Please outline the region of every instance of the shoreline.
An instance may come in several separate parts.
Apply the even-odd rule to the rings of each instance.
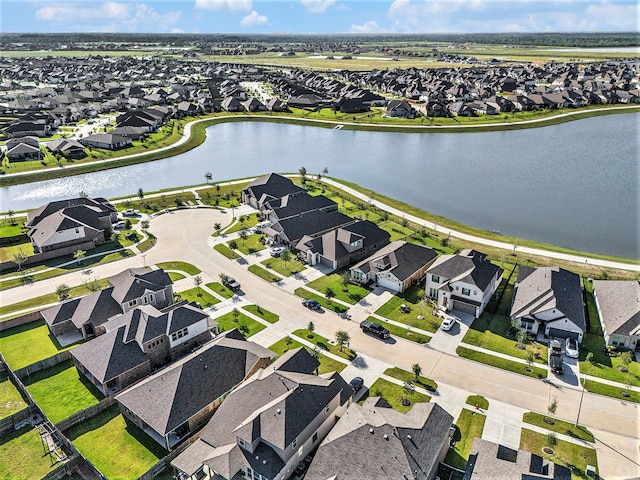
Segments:
[[[213,117],[207,117],[191,121],[185,124],[181,138],[175,143],[149,151],[119,156],[114,158],[58,167],[54,167],[33,171],[6,173],[0,176],[0,187],[30,183],[77,175],[154,161],[186,153],[202,144],[206,138],[206,128],[223,122],[252,121],[270,122],[326,128],[352,130],[409,133],[480,133],[486,131],[506,131],[549,126],[596,116],[635,113],[640,112],[640,104],[631,106],[607,107],[572,111],[538,119],[527,120],[512,123],[506,122],[484,124],[431,126],[419,125],[388,125],[373,123],[361,123],[294,117],[255,115],[228,115]]]

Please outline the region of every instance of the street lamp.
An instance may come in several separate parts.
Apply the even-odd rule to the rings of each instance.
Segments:
[[[586,375],[587,374],[583,374],[582,389],[577,416],[575,426],[578,427],[580,413],[581,411],[581,407],[583,399],[585,389]]]

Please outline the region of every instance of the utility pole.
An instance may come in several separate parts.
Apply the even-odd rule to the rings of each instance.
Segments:
[[[583,399],[585,388],[586,377],[584,376],[587,374],[583,374],[582,389],[577,416],[575,426],[578,427],[579,422],[579,418],[581,410],[581,407]]]

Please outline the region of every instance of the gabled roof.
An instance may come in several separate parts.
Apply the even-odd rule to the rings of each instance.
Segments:
[[[128,269],[114,276],[109,279],[110,284],[114,287],[112,297],[121,304],[143,296],[146,291],[156,292],[162,290],[173,283],[168,274],[161,269],[151,271],[146,268],[137,268],[135,269]]]
[[[96,211],[103,212],[98,216],[109,215],[116,212],[116,209],[105,198],[96,198],[81,197],[51,202],[27,213],[27,220],[26,227],[32,227],[38,224],[41,220],[54,213],[65,208],[74,206],[83,205],[95,207]]]
[[[437,255],[432,249],[425,246],[408,243],[404,241],[396,241],[384,247],[368,258],[350,268],[353,269],[359,269],[366,272],[372,271],[374,272],[387,271],[392,272],[395,277],[400,281],[404,281],[409,278],[419,270],[427,265],[435,259]]]
[[[313,210],[313,211],[302,213],[298,215],[281,220],[275,224],[272,228],[283,232],[289,240],[293,242],[300,239],[306,235],[313,237],[328,231],[355,222],[352,218],[344,214],[337,211],[326,212],[322,210]]]
[[[381,478],[403,480],[427,478],[439,461],[439,455],[443,447],[449,440],[449,429],[454,418],[436,403],[416,403],[406,415],[382,406],[376,397],[371,397],[362,405],[352,404],[327,436],[320,446],[305,477],[308,480],[346,479],[350,478],[367,479]]]
[[[568,318],[584,332],[586,328],[586,322],[584,312],[582,290],[580,284],[580,277],[576,274],[558,267],[545,267],[535,268],[520,266],[518,273],[510,316],[517,318],[527,316],[536,317],[536,315],[554,309],[558,311],[557,318]]]
[[[600,311],[601,320],[608,335],[614,334],[628,336],[640,334],[640,282],[636,281],[617,281],[593,280],[594,291]]]
[[[337,204],[332,200],[322,195],[312,196],[306,193],[288,194],[280,198],[273,199],[268,201],[265,206],[280,219],[284,219],[301,213],[319,209],[328,209],[333,208],[337,209]]]
[[[106,322],[111,318],[122,313],[120,304],[113,299],[111,295],[113,288],[108,288],[79,298],[72,299],[50,308],[46,309],[41,312],[47,324],[51,326],[70,320],[77,328],[81,329],[83,325],[90,321],[95,327]]]
[[[177,427],[237,385],[246,377],[261,359],[274,357],[273,352],[252,342],[229,339],[222,336],[195,352],[142,381],[133,387],[117,396],[117,400],[160,434],[165,435]]]
[[[275,173],[271,173],[258,178],[245,187],[244,191],[247,192],[262,203],[263,203],[268,199],[261,200],[265,194],[270,199],[276,199],[281,198],[287,195],[291,195],[299,193],[306,192],[303,188],[296,185],[288,178],[287,178]]]
[[[483,291],[489,286],[496,274],[501,275],[504,270],[488,261],[485,254],[472,250],[463,250],[460,254],[454,255],[443,255],[438,258],[427,271],[428,274],[442,277],[451,283],[459,281],[474,285]]]

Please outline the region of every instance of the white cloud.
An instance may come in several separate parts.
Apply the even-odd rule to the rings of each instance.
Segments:
[[[336,0],[301,0],[302,5],[311,13],[324,13],[328,9],[334,5]]]
[[[195,0],[194,8],[197,9],[218,11],[216,10],[242,11],[251,11],[252,7],[252,0]]]
[[[179,34],[184,33],[184,29],[175,27],[171,29],[170,33],[174,33]]]
[[[391,31],[387,29],[380,27],[376,21],[368,21],[361,25],[352,24],[350,29],[350,33],[366,34],[371,33],[391,33]]]
[[[104,3],[90,7],[73,6],[72,4],[58,4],[40,8],[35,13],[36,18],[40,20],[51,21],[59,21],[82,18],[83,19],[99,18],[106,19],[121,19],[126,18],[130,13],[132,4],[128,4],[113,2],[104,2]]]
[[[267,16],[260,15],[254,10],[242,19],[240,23],[241,27],[249,27],[268,24],[269,21]]]

